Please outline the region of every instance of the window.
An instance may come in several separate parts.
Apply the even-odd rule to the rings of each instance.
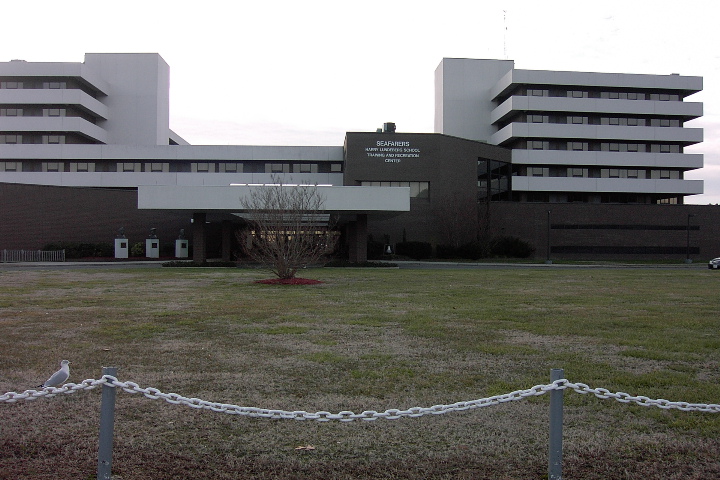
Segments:
[[[238,170],[238,164],[234,163],[228,163],[224,164],[224,171],[228,173],[236,173]]]
[[[545,148],[545,143],[549,143],[548,142],[538,141],[531,141],[531,149],[540,150],[546,149]]]
[[[44,110],[45,116],[53,117],[57,117],[64,116],[65,112],[65,109],[46,109]]]
[[[23,115],[23,111],[22,109],[14,108],[9,108],[5,109],[0,109],[0,116],[21,116]]]
[[[6,81],[4,82],[0,82],[0,88],[7,89],[21,89],[23,88],[23,84],[22,82],[12,81]]]
[[[584,124],[585,122],[585,117],[576,116],[572,116],[571,118],[571,122],[574,124]]]
[[[639,176],[639,171],[636,169],[631,169],[627,170],[627,177],[630,178],[638,178]]]
[[[43,87],[47,89],[62,89],[66,88],[66,82],[47,82],[43,84]]]
[[[196,168],[197,172],[209,172],[209,163],[205,162],[200,162],[196,164]]]
[[[22,136],[20,135],[9,134],[7,135],[0,135],[0,144],[18,144],[22,143]]]
[[[533,123],[543,123],[543,116],[541,115],[530,115],[532,124]]]
[[[635,152],[639,151],[639,145],[637,144],[628,144],[627,146],[627,150],[631,152]]]
[[[43,135],[42,139],[42,143],[45,144],[64,144],[65,142],[65,136],[63,135]]]
[[[630,126],[637,126],[638,124],[638,119],[636,118],[628,118],[627,120],[627,124]]]
[[[44,168],[43,170],[47,172],[59,172],[60,170],[60,163],[58,162],[48,162],[44,163]]]
[[[618,118],[609,118],[609,124],[612,125],[619,125],[620,123],[620,119]]]
[[[577,151],[587,150],[587,145],[589,144],[582,142],[571,142],[571,149]]]
[[[270,165],[270,173],[282,173],[283,171],[283,164],[279,163],[273,163],[271,164]]]
[[[608,98],[613,99],[619,99],[619,93],[617,92],[609,92],[608,94]]]
[[[121,171],[126,172],[134,172],[135,170],[135,164],[130,162],[126,162],[122,163],[122,161],[119,165]]]
[[[567,196],[567,201],[571,203],[576,202],[581,202],[586,203],[588,202],[588,198],[587,194],[582,193],[578,192],[570,192]]]
[[[587,96],[587,93],[582,91],[570,91],[570,96],[573,98],[583,98]]]
[[[660,122],[660,126],[663,127],[669,127],[670,125],[670,120],[668,119],[661,119]]]
[[[336,173],[342,172],[342,164],[338,163],[333,163],[332,165],[331,163],[330,170],[331,172]]]
[[[429,182],[410,182],[418,185],[418,191],[416,196],[414,197],[419,198],[423,198],[428,199],[429,197]],[[412,184],[411,187],[411,191],[412,193],[413,188]]]
[[[150,171],[153,172],[163,172],[164,170],[164,163],[155,162],[151,162],[150,167]]]
[[[588,177],[588,169],[573,167],[572,168],[568,168],[568,176],[573,177]]]
[[[528,171],[527,175],[529,176],[538,177],[545,177],[549,176],[549,168],[539,167],[528,167]]]
[[[671,150],[670,145],[663,144],[661,145],[660,146],[660,152],[663,153],[670,153]]]
[[[13,172],[18,171],[18,162],[4,162],[4,165],[0,170],[3,170],[7,172]]]
[[[668,94],[660,94],[659,96],[659,100],[662,101],[669,101],[670,99],[670,95]]]
[[[528,91],[529,95],[534,96],[548,96],[548,92],[547,90],[537,89],[529,89]]]
[[[79,162],[76,164],[76,168],[77,172],[88,172],[89,170],[89,164],[86,162]]]
[[[615,151],[615,152],[619,151],[620,147],[619,148],[619,143],[610,143],[609,146],[609,150],[611,151]]]
[[[361,186],[402,187],[410,187],[410,198],[429,198],[429,182],[422,182],[384,181],[360,181]]]
[[[308,163],[304,163],[299,165],[299,172],[302,173],[311,173],[312,169],[312,165]]]

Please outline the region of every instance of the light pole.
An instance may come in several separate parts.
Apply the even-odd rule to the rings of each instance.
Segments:
[[[688,214],[687,217],[686,240],[686,256],[685,263],[689,264],[693,262],[692,261],[690,257],[690,219],[696,215],[694,214]]]
[[[551,232],[551,210],[547,210],[547,235],[546,233],[547,240],[547,244],[546,248],[547,252],[547,257],[545,263],[550,264],[552,263],[551,256],[551,240],[550,236]]]

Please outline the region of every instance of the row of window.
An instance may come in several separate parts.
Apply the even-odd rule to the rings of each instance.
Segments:
[[[529,202],[558,203],[596,203],[649,204],[678,204],[682,203],[682,197],[651,194],[644,194],[624,192],[608,193],[566,192],[513,192],[512,197],[512,201]]]
[[[54,90],[74,89],[81,90],[95,99],[101,94],[85,83],[76,78],[66,78],[62,79],[57,78],[27,77],[3,77],[0,81],[0,89],[26,90],[45,89],[56,89]]]
[[[652,118],[632,116],[620,117],[616,116],[612,117],[573,115],[568,115],[564,114],[560,115],[536,114],[529,114],[520,117],[517,121],[528,123],[572,124],[580,125],[584,124],[593,125],[641,126],[662,127],[682,127],[680,119],[660,118]]]
[[[678,170],[664,169],[613,168],[564,167],[560,166],[555,167],[543,166],[529,166],[525,167],[520,167],[514,174],[520,176],[545,177],[562,177],[585,178],[618,178],[641,179],[683,179],[682,173]]]
[[[180,163],[158,162],[26,162],[0,162],[0,171],[11,172],[18,172],[22,171],[33,172],[153,172],[160,173],[164,172],[231,173],[279,173],[273,169],[273,165],[285,165],[289,167],[285,173],[342,173],[342,163],[306,163],[282,164],[259,162],[251,162],[246,164],[234,162],[186,162]]]
[[[38,137],[38,138],[42,144],[66,144],[66,135],[42,135]],[[23,135],[17,134],[0,134],[0,144],[23,144]],[[33,140],[35,139],[33,135]]]
[[[675,144],[665,144],[622,142],[582,141],[550,140],[528,140],[518,142],[513,148],[533,150],[562,150],[585,151],[620,152],[639,152],[662,153],[682,153],[682,146]]]
[[[428,199],[430,194],[429,190],[430,186],[429,182],[414,182],[392,181],[361,181],[359,185],[364,186],[394,187],[410,187],[410,198],[421,198]]]
[[[95,172],[95,164],[91,162],[69,162],[67,165],[68,171],[73,172]],[[60,172],[65,171],[66,165],[64,162],[40,162],[40,171],[45,172]],[[23,172],[23,162],[9,161],[4,162],[0,162],[0,172]]]
[[[616,91],[607,91],[591,89],[585,89],[541,88],[524,87],[513,92],[513,95],[524,96],[558,97],[579,98],[593,98],[610,99],[633,100],[668,101],[678,101],[682,99],[679,94],[671,93],[656,93],[638,92]]]
[[[30,83],[21,81],[0,81],[0,89],[34,89],[38,88],[47,89],[67,89],[67,82],[63,81],[48,81],[39,83],[31,82]]]
[[[97,124],[98,118],[88,112],[72,107],[57,107],[25,105],[20,106],[16,105],[10,106],[5,105],[0,108],[0,117],[79,117],[93,124]]]
[[[45,108],[34,110],[36,111],[20,108],[0,108],[0,117],[13,117],[32,116],[55,117],[62,117],[66,116],[67,110],[64,108]]]
[[[625,246],[587,245],[566,245],[562,246],[551,246],[551,253],[587,255],[597,255],[601,254],[614,255],[684,255],[688,253],[695,255],[700,253],[699,247],[677,246]]]

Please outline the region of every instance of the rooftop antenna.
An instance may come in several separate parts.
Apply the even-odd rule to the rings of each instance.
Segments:
[[[506,60],[508,59],[507,54],[507,35],[506,14],[506,10],[503,10],[503,19],[504,33],[503,38],[504,46],[503,44],[504,54],[504,59]]]

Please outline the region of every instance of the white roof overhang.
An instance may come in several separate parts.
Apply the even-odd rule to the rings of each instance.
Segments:
[[[138,208],[156,210],[184,210],[197,212],[206,211],[222,211],[234,213],[243,212],[241,199],[250,195],[254,189],[273,187],[239,185],[227,186],[193,186],[159,185],[139,185],[138,190]],[[322,211],[330,213],[363,213],[370,214],[375,213],[406,212],[410,211],[410,187],[328,186],[317,186],[318,191],[324,199]]]

